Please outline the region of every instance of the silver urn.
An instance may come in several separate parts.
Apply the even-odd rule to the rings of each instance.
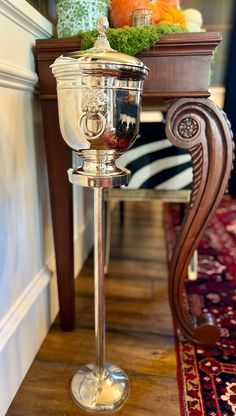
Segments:
[[[132,145],[138,132],[141,106],[141,95],[143,87],[143,82],[148,73],[148,68],[137,58],[116,51],[111,48],[105,34],[108,24],[107,19],[102,16],[98,19],[97,27],[99,34],[93,48],[86,50],[71,53],[58,57],[51,67],[57,82],[58,103],[60,127],[63,138],[70,147],[75,150],[84,161],[82,167],[68,171],[71,182],[80,184],[84,186],[118,186],[127,183],[129,175],[126,170],[119,169],[115,164],[115,160]]]

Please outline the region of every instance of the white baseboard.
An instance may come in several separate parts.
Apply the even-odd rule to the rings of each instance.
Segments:
[[[0,405],[0,416],[4,416],[35,356],[48,331],[50,324],[49,318],[50,314],[49,290],[50,274],[49,270],[45,269],[40,272],[30,283],[0,323],[0,390],[1,394]]]

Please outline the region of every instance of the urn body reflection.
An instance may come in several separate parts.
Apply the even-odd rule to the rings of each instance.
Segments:
[[[117,151],[117,157],[131,146],[138,132],[140,113],[140,82],[127,80],[126,82],[126,88],[122,87],[125,81],[112,78],[109,79],[106,86],[101,86],[102,83],[100,78],[89,76],[85,80],[80,78],[74,79],[73,83],[76,84],[76,88],[71,89],[68,80],[58,80],[58,98],[60,127],[64,139],[74,150],[79,151],[84,149],[97,150],[113,150]]]

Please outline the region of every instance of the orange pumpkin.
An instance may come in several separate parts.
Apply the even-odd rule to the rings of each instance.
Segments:
[[[159,10],[153,10],[152,3],[150,0],[112,0],[110,17],[111,17],[112,26],[116,28],[118,27],[127,26],[132,26],[132,12],[136,9],[140,9],[144,8],[151,9],[153,12],[153,20],[154,22],[154,17],[157,22],[160,18],[160,14]]]
[[[157,8],[158,6],[161,15],[158,23],[164,22],[180,24],[181,25],[186,26],[186,20],[184,14],[180,9],[176,9],[175,7],[171,7],[170,5],[166,4],[162,1],[161,1],[157,3]]]
[[[132,26],[132,12],[136,9],[146,8],[152,10],[153,14],[153,23],[156,24],[160,22],[178,23],[184,25],[186,25],[185,17],[182,11],[171,6],[169,3],[176,3],[176,0],[117,0],[112,0],[111,9],[111,21],[113,27]]]

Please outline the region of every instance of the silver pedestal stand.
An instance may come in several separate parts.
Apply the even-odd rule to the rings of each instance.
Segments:
[[[107,172],[107,165],[105,168],[105,175],[101,160],[91,168],[91,163],[89,166],[89,172],[86,172],[86,161],[82,168],[68,170],[69,179],[71,183],[94,188],[94,291],[95,313],[95,332],[96,354],[96,362],[92,363],[80,368],[74,376],[71,385],[71,391],[72,397],[76,404],[88,412],[101,413],[110,412],[120,407],[126,400],[129,394],[129,382],[126,373],[116,366],[105,362],[105,300],[104,277],[104,240],[103,236],[104,216],[104,201],[103,192],[105,187],[115,187],[128,184],[130,177],[130,172],[125,169],[119,170],[117,167],[114,173]]]
[[[94,259],[95,281],[95,333],[97,358],[95,364],[90,364],[78,370],[72,380],[71,389],[73,399],[83,409],[92,412],[108,412],[119,408],[127,398],[129,393],[129,384],[127,376],[122,370],[115,366],[105,363],[105,310],[104,277],[103,216],[104,209],[103,202],[103,189],[107,187],[116,187],[128,184],[130,173],[126,170],[121,170],[115,165],[115,160],[132,145],[138,132],[139,120],[141,108],[141,93],[143,89],[143,82],[148,73],[148,69],[140,60],[135,57],[123,54],[112,49],[106,36],[108,22],[106,17],[100,16],[97,22],[97,29],[99,33],[93,48],[83,51],[72,52],[61,56],[52,64],[52,71],[57,80],[58,106],[61,132],[66,143],[80,155],[84,162],[81,168],[69,171],[69,179],[71,183],[94,188],[94,238],[95,242]]]

